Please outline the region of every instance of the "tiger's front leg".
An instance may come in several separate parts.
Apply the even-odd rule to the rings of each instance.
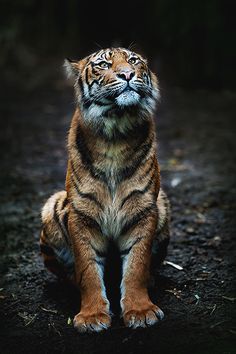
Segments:
[[[104,264],[104,258],[100,256],[99,247],[99,241],[101,246],[99,231],[99,225],[87,215],[80,212],[71,211],[69,218],[69,230],[72,241],[75,263],[75,277],[76,285],[79,287],[81,295],[81,308],[79,313],[74,318],[73,322],[76,329],[80,332],[90,332],[94,331],[98,332],[108,328],[111,323],[111,318],[109,310],[109,302],[106,295],[105,287],[103,278]]]
[[[121,303],[122,313],[125,325],[132,328],[145,327],[153,325],[164,317],[162,310],[159,307],[152,303],[149,297],[147,287],[149,276],[149,271],[151,256],[152,243],[156,227],[156,215],[154,214],[145,218],[136,226],[133,229],[120,243],[121,255],[123,252],[123,273],[121,285]]]

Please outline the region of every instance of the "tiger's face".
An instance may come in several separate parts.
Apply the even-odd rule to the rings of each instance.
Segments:
[[[138,54],[123,48],[108,48],[97,52],[80,61],[66,61],[65,65],[68,74],[75,76],[75,83],[76,97],[80,106],[81,106],[85,115],[90,119],[100,119],[106,117],[127,114],[137,113],[144,116],[152,114],[159,94],[158,86],[156,77],[150,70],[145,59]]]

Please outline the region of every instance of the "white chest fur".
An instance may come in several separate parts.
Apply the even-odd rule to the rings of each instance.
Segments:
[[[106,176],[108,183],[110,196],[109,200],[105,201],[105,206],[101,218],[101,226],[103,234],[107,237],[116,238],[119,236],[122,227],[124,222],[124,217],[123,213],[120,209],[121,199],[122,197],[119,191],[118,171],[124,167],[126,163],[124,156],[124,146],[115,144],[117,145],[111,145],[105,152],[105,157],[101,163],[101,166]]]
[[[106,206],[102,215],[101,222],[101,228],[104,236],[111,238],[115,238],[119,237],[124,220],[122,213],[119,211],[115,204],[117,203],[113,203],[110,205]]]

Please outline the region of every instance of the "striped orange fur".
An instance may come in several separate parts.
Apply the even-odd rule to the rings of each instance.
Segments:
[[[149,69],[146,61],[139,55],[123,48],[109,48],[95,53],[78,62],[67,60],[65,66],[69,76],[73,76],[75,83],[76,109],[71,124],[68,141],[68,166],[66,180],[66,190],[54,194],[46,203],[42,211],[41,251],[47,267],[54,273],[60,277],[71,279],[81,289],[81,309],[74,319],[74,325],[80,332],[93,331],[100,331],[109,327],[111,323],[110,307],[103,279],[104,267],[108,246],[111,241],[117,245],[122,259],[121,306],[125,325],[133,328],[153,325],[164,317],[160,308],[152,303],[148,295],[147,286],[151,262],[155,265],[164,259],[169,238],[169,209],[167,197],[160,187],[160,175],[156,152],[156,138],[153,117],[156,102],[159,96],[157,77]]]

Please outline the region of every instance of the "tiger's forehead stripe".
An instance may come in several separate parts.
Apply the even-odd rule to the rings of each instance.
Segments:
[[[140,55],[134,52],[132,52],[123,48],[109,48],[107,49],[99,50],[98,52],[94,53],[87,57],[87,61],[85,67],[85,68],[93,66],[92,67],[92,68],[98,64],[102,61],[106,61],[112,64],[113,59],[117,56],[116,60],[117,59],[122,59],[126,61],[127,61],[132,57],[136,57],[143,66],[143,70],[144,69],[148,70],[147,63]]]
[[[138,57],[141,61],[143,59],[135,53],[130,51],[123,48],[109,48],[107,49],[101,50],[93,54],[90,58],[94,60],[108,60],[112,58],[116,53],[120,55],[124,54],[123,55],[125,59],[129,58],[132,56]]]
[[[147,65],[147,63],[145,59],[140,55],[134,52],[122,47],[114,48],[110,47],[112,48],[102,49],[100,49],[100,50],[88,56],[87,57],[87,65],[91,64],[93,62],[105,60],[108,61],[113,59],[116,54],[119,56],[123,56],[125,60],[126,60],[133,56],[137,58],[145,65]]]

